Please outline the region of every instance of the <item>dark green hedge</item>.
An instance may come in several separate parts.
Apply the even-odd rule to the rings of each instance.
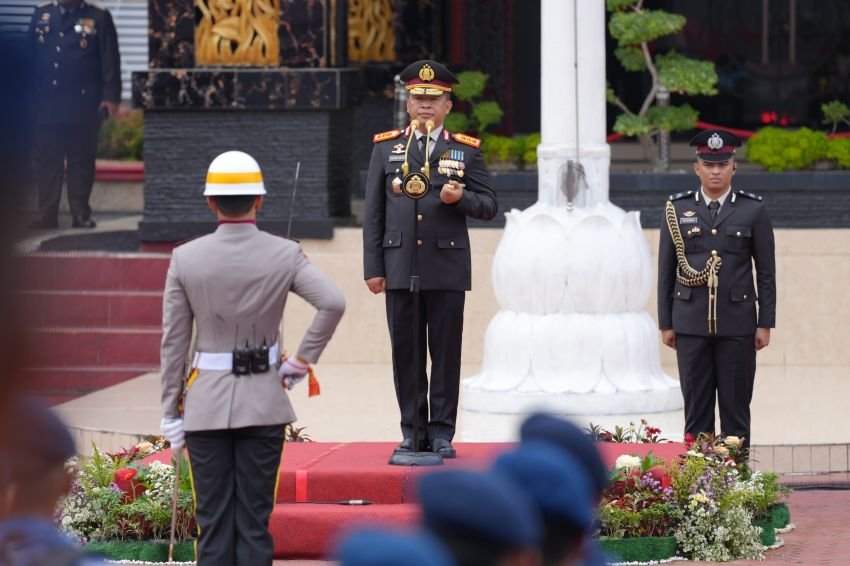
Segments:
[[[119,560],[132,560],[152,562],[167,562],[169,544],[165,542],[139,541],[118,541],[98,542],[89,542],[85,547],[86,551],[104,556],[110,559]],[[173,560],[183,562],[195,561],[194,542],[188,541],[175,544]]]
[[[776,529],[780,529],[786,527],[790,522],[790,511],[786,504],[782,503],[770,509],[770,516],[772,525]]]
[[[605,553],[624,562],[644,562],[668,559],[676,555],[677,545],[675,537],[669,536],[665,537],[643,537],[612,539],[601,539],[599,543]]]

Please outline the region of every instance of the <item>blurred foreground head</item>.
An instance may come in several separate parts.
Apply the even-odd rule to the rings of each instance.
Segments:
[[[449,550],[459,566],[533,566],[540,563],[539,545],[543,536],[539,515],[530,499],[507,479],[493,474],[459,470],[445,470],[423,476],[419,484],[419,494],[425,528],[437,536]]]
[[[403,564],[407,566],[453,566],[455,563],[450,554],[436,538],[426,532],[406,533],[384,529],[368,528],[351,533],[343,539],[336,553],[336,558],[342,566],[395,566]]]

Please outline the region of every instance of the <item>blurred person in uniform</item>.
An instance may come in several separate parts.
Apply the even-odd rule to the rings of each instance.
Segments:
[[[559,451],[567,462],[576,462],[581,465],[589,482],[591,512],[596,513],[604,492],[609,484],[609,472],[603,461],[595,442],[588,434],[575,424],[565,419],[542,413],[538,413],[528,417],[521,426],[520,432],[521,444],[546,443]],[[601,566],[612,561],[602,550],[594,538],[588,536],[584,539],[582,552],[583,558],[581,564],[585,566]]]
[[[432,535],[426,532],[400,532],[370,527],[372,528],[362,528],[343,537],[335,554],[340,566],[452,566],[456,564],[448,550]]]
[[[535,566],[541,564],[540,546],[543,536],[540,516],[532,500],[508,479],[500,475],[462,470],[444,470],[424,475],[419,482],[419,499],[425,528],[439,539],[452,555],[458,566]]]
[[[541,517],[543,526],[542,561],[543,566],[577,566],[583,564],[585,539],[590,536],[593,522],[593,502],[594,496],[589,477],[583,465],[573,456],[562,452],[550,444],[542,441],[522,442],[516,449],[497,458],[492,468],[493,473],[502,475],[514,483],[514,488],[523,491],[536,505]]]
[[[162,432],[176,451],[186,444],[190,460],[199,532],[197,561],[204,565],[271,565],[274,543],[267,527],[275,499],[286,424],[297,420],[286,391],[306,377],[329,341],[344,312],[345,301],[339,289],[308,260],[298,242],[258,230],[255,220],[266,192],[258,163],[247,153],[232,151],[217,156],[209,166],[204,194],[219,223],[216,231],[175,248],[166,278],[163,309],[162,368]],[[296,293],[318,310],[296,354],[281,357],[279,331],[288,293]],[[194,321],[198,336],[190,353]],[[187,379],[187,354],[191,355],[190,371]]]
[[[105,564],[102,560],[88,555],[58,529],[55,520],[56,507],[73,486],[73,471],[66,468],[66,462],[76,455],[75,444],[66,426],[52,411],[35,400],[25,397],[20,397],[9,403],[7,411],[0,418],[5,454],[0,454],[0,474],[6,473],[6,483],[0,478],[0,550],[0,563],[4,566],[91,566]],[[1,466],[4,459],[7,466]]]
[[[29,227],[36,229],[58,228],[58,214],[67,159],[67,192],[73,227],[94,228],[89,200],[94,181],[98,136],[102,121],[117,114],[121,96],[120,60],[116,31],[109,11],[81,0],[56,0],[38,5],[33,14],[29,31],[34,63],[32,102],[33,122],[33,157],[38,195],[39,216]]]
[[[676,351],[681,386],[685,404],[685,433],[696,437],[701,433],[715,434],[715,405],[719,405],[721,434],[742,437],[746,448],[751,440],[750,413],[756,366],[756,352],[769,345],[771,328],[775,326],[776,296],[776,267],[774,235],[770,218],[761,197],[741,190],[733,191],[731,183],[737,168],[735,154],[742,141],[726,130],[706,130],[693,137],[689,144],[696,147],[694,170],[701,183],[699,190],[670,195],[665,211],[665,224],[660,231],[658,289],[658,318],[663,343]]]
[[[480,149],[481,141],[468,135],[448,132],[442,124],[452,107],[451,90],[457,78],[440,63],[423,59],[410,65],[399,75],[408,90],[407,111],[411,119],[418,122],[418,129],[393,130],[375,135],[366,186],[363,231],[365,283],[374,294],[385,293],[387,317],[392,350],[394,383],[401,416],[402,441],[396,451],[431,451],[452,459],[457,454],[451,443],[455,434],[458,403],[465,292],[471,290],[471,254],[466,217],[490,221],[497,214],[497,202]],[[420,365],[414,368],[413,319],[413,298],[410,276],[415,253],[420,284]],[[402,181],[407,171],[424,173],[433,189],[418,199],[418,216],[413,199],[403,195]],[[413,447],[413,415],[418,409],[420,447]],[[426,345],[431,357],[430,392],[426,366]],[[412,399],[412,381],[418,384],[418,395]],[[429,136],[428,123],[433,123]]]

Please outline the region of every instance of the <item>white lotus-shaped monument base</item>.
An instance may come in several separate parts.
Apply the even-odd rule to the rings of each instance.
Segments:
[[[665,374],[660,365],[658,329],[645,308],[653,282],[652,259],[636,212],[627,213],[608,202],[570,211],[538,202],[527,210],[508,212],[505,232],[493,260],[493,285],[500,308],[487,329],[481,373],[463,381],[463,408],[466,412],[517,415],[543,410],[569,416],[596,417],[638,415],[666,414],[680,415],[683,404],[679,383]]]

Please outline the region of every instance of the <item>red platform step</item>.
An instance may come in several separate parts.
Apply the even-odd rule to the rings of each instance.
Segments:
[[[327,557],[339,537],[347,530],[366,523],[402,527],[415,525],[419,519],[416,489],[418,476],[437,470],[455,468],[486,469],[499,454],[511,449],[511,443],[455,443],[458,458],[444,461],[443,467],[421,468],[390,466],[387,462],[396,443],[290,443],[285,446],[281,467],[278,500],[270,520],[270,529],[275,541],[275,557],[281,559],[307,558],[316,559]],[[649,444],[621,444],[605,443],[599,445],[601,455],[609,468],[621,454],[646,454],[650,451],[659,458],[674,459],[686,449],[681,443]],[[373,504],[362,506],[341,505],[337,502],[354,499],[369,499]],[[170,451],[164,451],[150,458],[170,462]]]
[[[161,337],[162,293],[170,257],[166,254],[83,252],[40,252],[18,256],[16,267],[21,271],[22,289],[17,295],[27,317],[33,346],[24,372],[34,392],[51,402],[62,402],[158,369]]]

